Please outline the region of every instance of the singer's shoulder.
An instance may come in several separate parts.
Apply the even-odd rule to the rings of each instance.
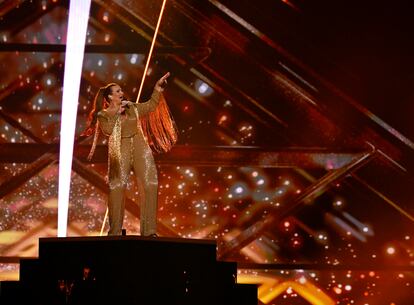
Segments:
[[[104,110],[99,111],[97,115],[98,118],[103,118],[108,119],[112,117],[116,114],[116,111],[111,111],[107,109],[102,109]]]

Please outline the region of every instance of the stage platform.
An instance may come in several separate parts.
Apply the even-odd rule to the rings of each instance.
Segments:
[[[237,266],[235,262],[222,262],[216,260],[216,241],[208,240],[165,238],[155,238],[135,236],[97,237],[39,238],[39,257],[35,259],[22,259],[20,265],[20,282],[2,282],[0,304],[118,304],[122,305],[135,304],[152,305],[175,304],[187,304],[224,305],[228,304],[247,305],[257,304],[257,289],[256,285],[236,284]]]

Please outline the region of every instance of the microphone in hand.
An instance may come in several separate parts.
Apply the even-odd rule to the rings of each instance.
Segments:
[[[129,101],[127,100],[122,100],[121,103],[121,107],[126,108],[124,109],[129,109]]]

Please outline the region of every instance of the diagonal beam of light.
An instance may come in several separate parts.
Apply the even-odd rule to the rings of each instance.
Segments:
[[[69,15],[65,61],[63,88],[62,108],[60,138],[59,169],[58,211],[58,237],[65,237],[67,232],[67,224],[69,200],[70,181],[74,139],[79,93],[82,65],[84,53],[87,27],[91,0],[70,0]]]
[[[166,0],[163,0],[157,23],[152,41],[147,60],[144,70],[142,79],[140,85],[140,86],[136,100],[136,103],[138,103],[141,95],[143,86],[151,58],[153,50],[158,33],[162,18],[166,3]]]
[[[237,284],[258,284],[258,298],[262,303],[267,304],[271,303],[289,288],[293,290],[312,305],[335,305],[336,303],[330,296],[314,283],[309,280],[306,280],[302,283],[295,280],[284,280],[284,279],[269,275],[263,275],[259,273],[257,274],[237,274]]]

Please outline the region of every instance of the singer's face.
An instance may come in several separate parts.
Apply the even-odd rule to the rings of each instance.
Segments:
[[[111,103],[113,103],[116,105],[120,105],[122,101],[124,95],[122,90],[120,86],[119,85],[115,85],[111,87]]]

